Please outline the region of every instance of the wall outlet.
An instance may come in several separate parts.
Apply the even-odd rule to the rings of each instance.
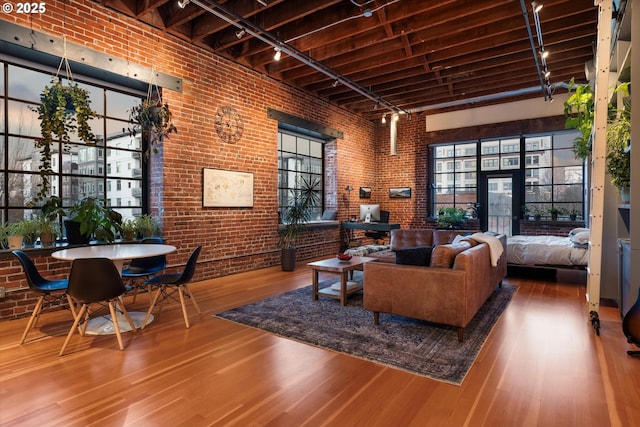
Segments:
[[[6,296],[6,289],[4,287],[0,287],[0,298],[5,298]]]

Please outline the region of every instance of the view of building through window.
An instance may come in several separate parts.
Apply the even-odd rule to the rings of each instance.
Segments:
[[[576,131],[564,131],[540,135],[515,137],[437,145],[433,149],[432,200],[434,217],[442,207],[455,207],[468,209],[484,197],[478,196],[479,180],[486,179],[487,203],[485,213],[490,211],[493,223],[488,225],[494,230],[502,230],[510,227],[511,219],[518,208],[526,215],[539,215],[551,217],[554,212],[561,216],[582,218],[584,210],[584,162],[576,159],[572,150],[572,143],[576,136]],[[518,207],[513,206],[514,192],[523,192],[516,198],[524,204]],[[514,180],[509,171],[515,172],[523,178],[523,183]]]
[[[104,200],[126,218],[132,218],[141,214],[143,208],[142,189],[144,184],[143,161],[143,149],[139,133],[134,137],[129,134],[128,111],[140,101],[140,96],[117,91],[106,87],[78,82],[80,87],[89,91],[92,109],[99,115],[89,123],[99,142],[94,146],[89,146],[80,141],[77,135],[72,135],[71,142],[67,146],[58,141],[53,148],[52,165],[54,176],[50,177],[50,186],[46,195],[62,197],[64,207],[69,208],[77,201],[88,196],[93,196]],[[41,135],[39,119],[35,109],[39,103],[42,90],[51,82],[51,74],[4,62],[0,71],[0,164],[2,172],[0,176],[0,206],[2,210],[2,221],[11,222],[38,214],[38,209],[27,208],[38,192],[41,180],[39,172],[40,154],[33,143]],[[5,110],[9,119],[5,123]]]

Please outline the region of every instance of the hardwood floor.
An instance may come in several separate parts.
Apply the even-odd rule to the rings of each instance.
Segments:
[[[311,283],[311,272],[302,262],[295,272],[282,273],[278,267],[195,283],[191,287],[203,313],[199,315],[189,306],[192,327],[186,330],[178,303],[165,304],[146,330],[123,334],[126,350],[118,351],[115,336],[73,337],[63,358],[57,356],[71,321],[70,312],[45,312],[25,345],[17,345],[27,319],[0,323],[0,423],[4,426],[58,425],[63,426],[203,426],[207,425],[256,426],[631,426],[640,424],[640,359],[627,356],[626,350],[631,348],[622,335],[620,318],[615,308],[601,307],[601,335],[596,337],[585,315],[584,285],[559,281],[507,278],[519,289],[490,336],[462,386],[449,385],[362,360],[295,342],[212,317],[214,313]],[[148,303],[147,295],[141,295],[134,306],[128,298],[128,310],[144,310]]]

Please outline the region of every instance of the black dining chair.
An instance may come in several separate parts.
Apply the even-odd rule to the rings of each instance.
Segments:
[[[97,304],[102,308],[106,304],[110,313],[120,350],[124,350],[122,339],[115,309],[117,305],[129,324],[132,330],[135,330],[135,326],[126,309],[121,298],[126,290],[119,272],[112,261],[107,258],[79,258],[72,262],[67,293],[80,307],[73,324],[69,331],[58,356],[63,355],[70,339],[80,322],[85,321],[79,330],[81,337],[85,334],[93,306]]]
[[[157,287],[151,304],[148,310],[141,329],[144,329],[161,295],[163,300],[169,298],[176,299],[172,296],[177,292],[179,297],[185,322],[186,328],[190,328],[190,325],[186,309],[185,296],[190,299],[196,309],[197,313],[201,312],[187,284],[192,280],[196,268],[197,262],[202,246],[201,244],[193,251],[188,260],[182,273],[166,274],[156,275],[144,283],[153,287]]]
[[[133,292],[133,302],[135,303],[137,295],[140,291],[144,291],[149,292],[151,301],[151,285],[144,285],[144,280],[164,270],[167,264],[167,260],[165,255],[132,259],[128,266],[123,269],[122,274],[122,278],[126,280],[129,287],[128,292]],[[152,244],[164,244],[163,239],[158,237],[143,238],[141,243]]]
[[[40,274],[32,260],[23,251],[15,250],[11,253],[16,256],[22,265],[26,278],[27,283],[31,291],[40,294],[39,298],[29,319],[20,341],[20,345],[24,343],[30,330],[35,327],[42,311],[55,306],[62,306],[63,299],[66,298],[73,315],[75,319],[75,316],[73,303],[67,293],[68,283],[68,279],[62,279],[52,280],[46,279]],[[51,295],[56,292],[59,295]]]

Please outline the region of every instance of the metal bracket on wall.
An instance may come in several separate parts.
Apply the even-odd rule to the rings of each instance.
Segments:
[[[153,80],[151,77],[151,69],[130,62],[120,58],[94,51],[86,47],[66,41],[66,55],[71,64],[74,74],[84,75],[119,84],[136,87],[145,90],[150,82],[160,87],[182,93],[182,78],[155,71]],[[23,59],[29,60],[53,67],[57,67],[65,52],[65,44],[63,39],[40,32],[5,21],[0,21],[0,52]],[[119,81],[113,75],[128,79],[128,82]],[[138,82],[132,86],[131,80]],[[105,76],[111,72],[112,76]]]

